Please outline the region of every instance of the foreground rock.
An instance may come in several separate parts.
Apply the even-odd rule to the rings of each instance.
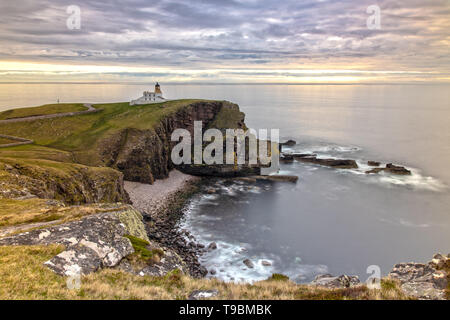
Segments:
[[[365,172],[368,174],[376,174],[383,171],[393,174],[400,175],[411,175],[411,171],[402,166],[397,166],[390,163],[391,164],[387,164],[385,168],[375,168]]]
[[[80,220],[69,222],[59,225],[30,231],[0,239],[0,245],[37,245],[60,244],[65,246],[65,250],[44,264],[59,275],[66,276],[77,274],[88,274],[107,267],[112,268],[121,265],[123,270],[132,272],[133,270],[123,259],[135,252],[132,244],[126,236],[133,236],[152,245],[151,250],[158,249],[158,252],[164,252],[164,257],[150,266],[143,266],[139,272],[143,274],[162,275],[174,269],[184,270],[182,261],[177,255],[155,244],[150,243],[146,233],[141,214],[130,206],[126,206],[124,210],[102,213],[88,216]]]
[[[394,267],[387,277],[397,280],[401,283],[401,289],[406,295],[422,299],[442,300],[445,299],[445,289],[448,283],[448,271],[450,268],[450,260],[448,256],[447,257],[437,253],[429,263],[426,264],[410,262],[412,263],[401,263],[394,266]]]
[[[210,298],[215,297],[219,295],[219,291],[217,290],[196,290],[192,292],[191,292],[188,298],[188,300],[198,300]]]
[[[312,285],[319,286],[332,289],[343,288],[347,288],[361,284],[358,276],[351,276],[345,275],[337,276],[333,276],[329,274],[325,274],[323,275],[318,275],[310,284]]]

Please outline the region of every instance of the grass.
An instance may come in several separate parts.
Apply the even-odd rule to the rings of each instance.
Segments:
[[[57,149],[63,152],[71,152],[74,159],[77,157],[78,162],[89,165],[101,165],[102,161],[99,150],[103,148],[103,142],[108,138],[127,128],[146,130],[152,129],[165,117],[192,103],[203,100],[177,100],[157,104],[130,106],[128,102],[123,103],[98,104],[93,106],[101,112],[68,117],[30,121],[26,123],[14,123],[0,124],[0,133],[34,140],[36,145],[50,148],[49,151]],[[8,151],[0,150],[0,154]],[[41,149],[41,153],[45,150]]]
[[[217,299],[231,300],[248,299],[286,299],[309,299],[313,300],[332,299],[344,300],[353,299],[406,299],[394,289],[369,290],[364,286],[334,290],[298,285],[290,281],[262,281],[252,284],[243,284],[227,283],[214,279],[193,279],[184,275],[177,271],[172,272],[163,277],[137,276],[119,270],[107,269],[82,277],[80,290],[69,290],[66,285],[66,278],[58,276],[44,266],[43,263],[62,251],[64,247],[52,245],[50,246],[12,246],[0,247],[0,299],[114,299],[186,299],[193,290],[202,290],[217,289],[220,293]]]
[[[12,143],[16,143],[18,142],[17,140],[13,140],[5,138],[0,137],[0,145],[8,144]]]
[[[44,199],[39,199],[34,199],[21,200],[9,199],[0,199],[0,228],[7,227],[11,227],[44,222],[58,221],[58,223],[64,223],[69,221],[78,220],[86,216],[104,212],[119,211],[125,209],[126,205],[116,204],[94,204],[79,206],[66,206],[60,202],[51,201]],[[24,231],[23,227],[20,231]]]
[[[18,118],[33,116],[47,115],[51,114],[71,112],[84,111],[88,109],[82,105],[84,104],[51,104],[35,107],[14,109],[5,111],[0,113],[0,120],[4,120]]]

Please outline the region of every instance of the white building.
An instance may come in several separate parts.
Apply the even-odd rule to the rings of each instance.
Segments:
[[[162,95],[162,91],[161,91],[159,83],[156,83],[154,92],[146,91],[144,91],[143,96],[137,99],[130,102],[130,105],[142,105],[146,104],[159,103],[167,101]]]

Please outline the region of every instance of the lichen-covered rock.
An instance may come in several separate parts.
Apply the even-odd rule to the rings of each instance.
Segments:
[[[337,276],[333,276],[329,274],[326,274],[322,275],[318,275],[310,284],[312,285],[324,287],[329,288],[346,288],[358,285],[360,284],[360,281],[358,276],[351,276],[345,275]]]
[[[394,267],[387,277],[397,280],[401,283],[401,288],[406,295],[412,296],[421,299],[445,299],[445,289],[447,286],[447,273],[443,268],[447,265],[449,258],[437,253],[428,264],[409,262],[411,263],[401,263],[394,266]]]
[[[129,207],[129,210],[121,211],[117,212],[116,214],[121,222],[126,226],[127,234],[149,242],[149,239],[143,223],[143,218],[141,213],[132,207]]]
[[[118,212],[107,212],[86,217],[82,219],[43,229],[34,230],[13,236],[0,239],[0,245],[26,245],[63,244],[67,249],[44,264],[60,275],[70,275],[70,270],[79,269],[82,274],[87,274],[97,270],[102,267],[112,267],[118,264],[125,257],[134,252],[130,240],[124,237],[129,231],[126,225],[120,221]],[[131,210],[126,211],[131,213]]]

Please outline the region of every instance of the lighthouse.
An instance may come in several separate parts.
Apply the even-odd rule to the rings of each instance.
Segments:
[[[137,99],[130,102],[130,105],[141,105],[148,104],[159,103],[167,101],[163,96],[160,84],[157,82],[155,86],[154,92],[146,91],[143,92],[143,96]]]

